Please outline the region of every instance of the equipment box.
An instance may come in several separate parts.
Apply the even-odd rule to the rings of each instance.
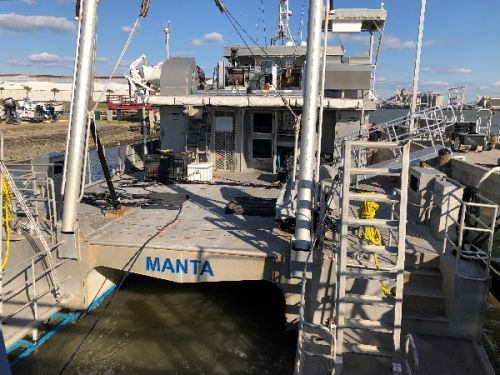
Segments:
[[[213,168],[212,163],[208,162],[203,162],[199,163],[194,163],[188,164],[187,168],[188,180],[191,181],[196,181],[211,182],[213,177]]]

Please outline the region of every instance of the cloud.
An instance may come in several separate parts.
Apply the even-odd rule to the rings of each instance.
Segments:
[[[426,67],[422,68],[423,73],[424,72],[434,73],[451,74],[468,74],[472,73],[472,69],[468,67],[445,66],[434,66],[432,67]]]
[[[197,46],[218,45],[219,45],[225,42],[224,41],[223,35],[217,32],[212,32],[204,35],[200,38],[196,38],[192,40],[192,45]]]
[[[449,87],[450,85],[450,83],[445,81],[437,80],[431,80],[427,81],[423,81],[421,82],[422,86],[433,87],[433,86],[442,87]]]
[[[494,87],[500,88],[500,80],[498,82],[497,80],[494,84]]]
[[[35,1],[33,0],[19,0],[20,2],[24,4],[28,4],[30,5],[35,3]]]
[[[173,52],[172,56],[175,57],[189,57],[194,56],[194,52],[193,51],[185,50],[179,50],[181,51],[177,51]]]
[[[121,26],[121,31],[126,33],[130,33],[133,29],[134,23],[131,23],[131,24],[123,26],[122,28]],[[136,28],[136,32],[140,27],[140,26],[139,24]]]
[[[60,56],[46,52],[40,52],[42,53],[37,53],[29,55],[28,60],[32,62],[48,63],[59,62],[64,60],[64,58]]]
[[[11,59],[6,61],[8,65],[17,66],[32,66],[32,63],[26,60],[22,59]]]
[[[398,36],[394,35],[388,35],[383,37],[382,44],[382,48],[387,49],[416,49],[416,42],[412,40],[401,40]],[[343,43],[351,43],[355,45],[369,46],[369,38],[368,36],[349,34],[337,33],[339,34],[330,34],[329,39],[333,41],[339,39]],[[424,46],[431,46],[436,44],[439,42],[432,40],[422,42]]]
[[[76,28],[74,23],[63,17],[43,16],[27,16],[14,13],[9,13],[7,14],[0,14],[0,30],[16,32],[26,32],[45,31],[49,31],[58,33],[73,32]]]

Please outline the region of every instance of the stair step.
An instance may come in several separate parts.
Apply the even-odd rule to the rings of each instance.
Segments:
[[[384,296],[376,296],[364,295],[354,294],[350,294],[345,296],[342,302],[349,303],[367,304],[390,305],[394,304],[395,300],[391,298],[388,298]]]
[[[386,348],[382,348],[375,345],[370,345],[354,343],[344,343],[344,352],[356,353],[389,358],[392,358],[393,354],[393,350]]]
[[[379,255],[393,255],[393,256],[397,254],[398,250],[397,246],[379,246],[375,245],[361,244],[349,243],[347,252],[362,252],[371,253]]]
[[[426,269],[430,269],[428,268],[434,269],[439,268],[440,262],[440,255],[436,253],[415,251],[411,250],[407,250],[405,253],[405,268]]]
[[[441,289],[409,286],[405,286],[403,293],[403,311],[405,312],[411,311],[434,314],[445,314],[446,308],[446,298]]]
[[[400,199],[399,195],[393,194],[394,195],[389,194],[375,193],[356,193],[350,192],[348,196],[350,201],[361,201],[359,202],[366,201],[378,202],[389,203],[399,203]]]
[[[361,319],[356,319],[344,318],[344,328],[360,329],[383,333],[392,333],[393,329],[391,323],[384,322],[371,320]]]
[[[391,279],[395,279],[397,272],[373,270],[361,269],[350,268],[339,276],[345,275],[347,277],[360,279],[383,280]]]
[[[399,224],[399,220],[381,219],[362,219],[354,217],[349,217],[344,219],[344,223],[351,226],[358,226],[356,227],[365,226],[372,226],[380,228],[396,228]]]
[[[418,287],[431,288],[440,289],[442,282],[442,277],[441,273],[439,269],[433,268],[416,268],[410,267],[405,269],[404,275],[404,279],[405,287],[412,287],[410,286]]]

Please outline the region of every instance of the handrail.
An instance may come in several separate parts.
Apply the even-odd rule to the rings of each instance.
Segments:
[[[412,335],[407,333],[405,341],[405,367],[407,375],[418,375],[419,373],[420,362],[419,360],[418,351]],[[410,364],[410,359],[409,355],[411,350],[412,358],[412,362]]]
[[[493,202],[489,199],[480,194],[475,195],[481,202],[466,202],[460,197],[453,195],[453,198],[459,201],[460,205],[460,216],[458,221],[448,215],[446,216],[445,231],[443,239],[443,254],[449,244],[456,252],[455,275],[463,279],[479,281],[485,281],[489,279],[491,266],[494,234],[495,234],[496,220],[498,213],[498,205]],[[476,249],[477,254],[469,254],[463,249],[464,241],[464,234],[465,230],[473,232],[488,233],[488,244],[486,250],[479,249],[479,247],[473,244],[470,244],[472,248]],[[486,265],[484,276],[477,277],[477,276],[464,275],[460,270],[460,265],[461,259],[474,259],[481,260]],[[477,216],[470,213],[468,208],[473,207],[480,209],[484,213],[486,210],[491,216],[486,216],[490,223],[489,225],[479,218],[480,212]],[[458,225],[458,237],[455,243],[446,232],[449,227],[448,220],[453,224]],[[473,218],[478,225],[474,227],[466,225],[466,214]]]

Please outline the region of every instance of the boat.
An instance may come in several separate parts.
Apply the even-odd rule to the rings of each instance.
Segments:
[[[114,175],[109,171],[94,118],[88,118],[91,92],[98,0],[81,0],[74,90],[66,154],[41,155],[28,164],[10,164],[0,161],[6,234],[0,290],[2,326],[0,370],[10,372],[5,353],[10,353],[14,365],[54,335],[38,329],[48,319],[63,325],[91,312],[102,300],[119,291],[129,273],[180,283],[203,283],[267,279],[283,292],[286,326],[298,332],[295,374],[375,374],[494,373],[482,344],[482,326],[491,277],[492,247],[498,204],[478,191],[470,201],[464,194],[467,187],[457,176],[466,168],[447,151],[443,134],[457,122],[456,106],[432,106],[372,127],[367,116],[377,109],[373,75],[387,15],[386,9],[330,9],[330,2],[310,0],[307,46],[292,38],[288,28],[288,1],[280,1],[278,30],[271,46],[248,45],[226,46],[211,83],[205,83],[195,58],[168,58],[161,67],[160,94],[145,96],[142,105],[159,108],[161,120],[159,141],[147,141],[126,147],[122,171]],[[367,33],[371,38],[367,56],[345,56],[342,47],[329,46],[321,27],[334,32]],[[88,138],[93,136],[105,179],[92,182],[86,181]],[[489,239],[487,247],[472,252],[465,231],[485,234]],[[221,0],[215,2],[224,17],[233,17]],[[147,15],[148,0],[141,6],[141,16]]]

